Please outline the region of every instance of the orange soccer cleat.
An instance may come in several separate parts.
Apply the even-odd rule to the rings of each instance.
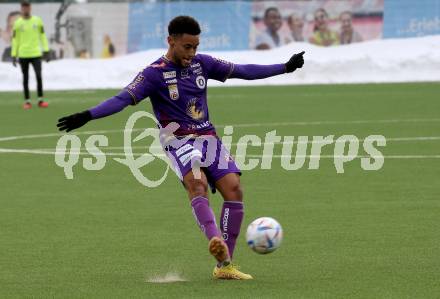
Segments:
[[[46,102],[41,100],[38,102],[38,106],[41,108],[47,108],[48,106],[48,102]]]
[[[32,108],[32,104],[28,101],[26,101],[23,105],[23,109],[26,110],[28,110]]]

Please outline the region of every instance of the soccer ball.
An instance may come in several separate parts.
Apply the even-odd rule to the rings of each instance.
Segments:
[[[248,226],[246,234],[246,239],[247,243],[251,249],[257,253],[262,254],[267,254],[272,252],[276,250],[280,245],[282,240],[283,234],[282,228],[280,224],[274,219],[269,217],[262,217],[255,220]]]

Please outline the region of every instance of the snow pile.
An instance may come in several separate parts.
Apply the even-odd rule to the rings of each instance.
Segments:
[[[245,63],[271,64],[285,62],[292,54],[302,51],[306,51],[304,68],[291,74],[282,75],[262,80],[250,81],[232,79],[223,84],[210,79],[210,86],[253,85],[315,84],[342,83],[395,82],[424,81],[440,81],[440,35],[419,38],[379,40],[343,46],[327,48],[319,47],[306,43],[295,43],[269,51],[250,51],[212,52],[206,53],[235,63]],[[88,60],[70,59],[54,61],[44,65],[44,85],[47,90],[120,88],[127,85],[139,71],[165,53],[165,49],[156,49],[107,60],[98,59]],[[15,68],[9,63],[0,63],[0,91],[22,90],[20,68]],[[34,74],[31,69],[31,89],[35,88]]]

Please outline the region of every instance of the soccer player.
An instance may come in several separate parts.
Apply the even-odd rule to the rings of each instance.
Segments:
[[[13,34],[11,54],[15,68],[17,64],[17,57],[23,74],[23,85],[25,102],[23,106],[25,110],[30,109],[32,106],[30,99],[28,83],[29,79],[29,64],[33,66],[36,75],[37,83],[38,105],[40,108],[44,108],[48,107],[48,103],[43,100],[42,69],[42,64],[41,60],[42,56],[42,49],[44,58],[48,63],[49,59],[49,51],[47,38],[45,34],[43,22],[39,17],[31,15],[31,4],[27,1],[23,1],[21,4],[21,12],[22,16],[15,21],[13,28]]]
[[[219,279],[252,279],[251,275],[241,272],[236,265],[231,262],[244,213],[243,208],[243,196],[240,184],[240,171],[230,155],[220,155],[225,149],[216,134],[215,128],[209,119],[207,103],[207,80],[212,79],[224,82],[227,78],[238,78],[250,80],[263,78],[291,72],[303,66],[303,52],[293,55],[287,63],[270,65],[245,65],[235,64],[201,54],[196,54],[201,31],[198,22],[189,16],[178,16],[169,23],[168,50],[166,54],[147,67],[125,88],[117,95],[88,110],[61,118],[57,125],[60,131],[70,131],[82,126],[91,120],[101,118],[118,112],[130,105],[135,105],[147,97],[151,99],[154,112],[162,128],[172,123],[178,123],[178,128],[174,133],[178,140],[186,140],[179,148],[164,146],[167,155],[172,160],[188,194],[196,222],[209,241],[208,248],[217,261],[212,277]],[[210,155],[214,157],[211,165],[205,167],[199,172],[200,176],[195,175],[195,164],[189,161],[200,153],[194,144],[198,136],[210,136],[215,138],[217,147],[213,152],[203,149],[202,154],[204,158]],[[219,191],[224,199],[219,228],[208,200],[208,186]],[[222,163],[226,167],[219,167]]]

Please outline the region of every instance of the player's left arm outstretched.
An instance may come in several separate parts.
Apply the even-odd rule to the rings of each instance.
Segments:
[[[249,64],[245,65],[239,64],[234,64],[233,69],[229,77],[230,78],[235,78],[249,80],[262,79],[278,75],[285,73],[290,73],[303,66],[304,62],[303,56],[305,51],[301,52],[293,55],[287,62],[283,64],[265,65]]]
[[[81,127],[93,119],[101,118],[107,116],[111,115],[123,110],[126,107],[133,104],[133,101],[131,96],[125,89],[117,95],[101,103],[95,107],[84,111],[66,116],[59,119],[57,125],[59,131],[64,131],[69,132],[73,130]]]
[[[135,77],[133,81],[118,94],[102,102],[96,106],[87,110],[60,118],[58,121],[57,126],[59,130],[69,132],[83,126],[91,120],[97,119],[109,116],[119,112],[131,105],[135,105],[150,95],[155,89],[154,84],[145,78],[151,75],[151,68],[146,68]]]

